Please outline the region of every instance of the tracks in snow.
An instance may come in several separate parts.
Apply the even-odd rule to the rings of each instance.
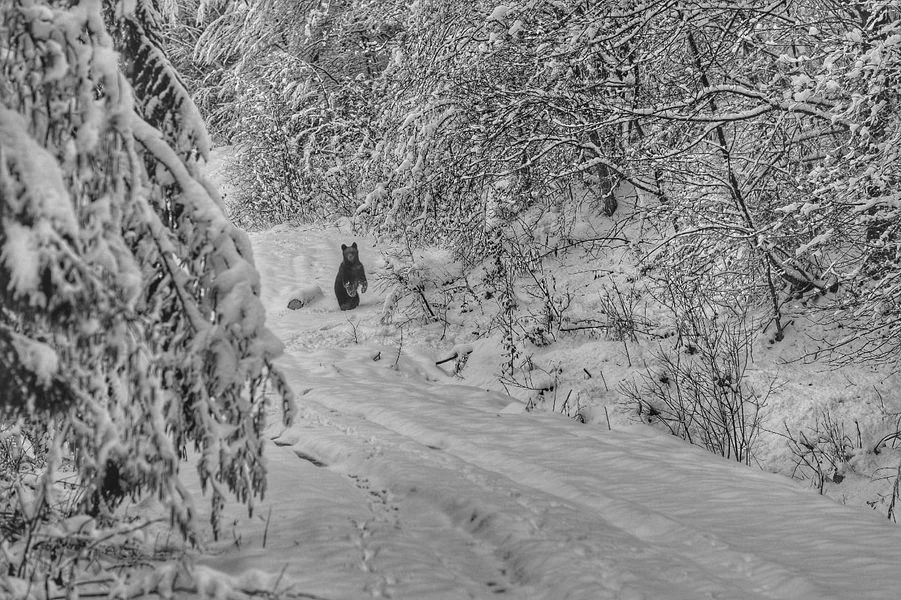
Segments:
[[[511,423],[474,390],[465,390],[487,406],[488,411],[453,403],[454,390],[411,381],[389,382],[401,376],[393,371],[370,372],[365,380],[376,388],[362,394],[353,373],[372,366],[353,360],[337,369],[314,354],[303,357],[307,369],[287,369],[302,376],[309,391],[302,396],[299,422],[274,441],[290,446],[297,455],[347,477],[367,501],[372,516],[359,526],[364,570],[377,575],[378,585],[367,589],[377,596],[440,598],[484,597],[487,593],[527,598],[783,598],[824,597],[814,584],[752,554],[735,551],[710,532],[699,531],[643,506],[632,505],[592,485],[586,488],[538,461],[519,456],[509,439]],[[584,453],[571,456],[574,461],[591,461],[592,437],[578,442]],[[771,584],[760,583],[758,576],[763,573]],[[554,434],[573,437],[574,433],[560,430]]]
[[[369,575],[364,590],[374,597],[433,598],[474,598],[503,596],[515,588],[508,575],[510,568],[491,545],[456,522],[468,521],[470,527],[477,527],[482,514],[473,508],[464,518],[457,514],[461,501],[457,493],[460,484],[439,458],[440,451],[392,435],[357,417],[332,411],[310,399],[313,394],[307,392],[304,396],[297,424],[274,439],[276,445],[289,447],[299,460],[339,474],[352,484],[358,497],[368,508],[368,517],[352,519],[354,542],[359,551],[358,568]],[[436,475],[443,483],[444,491],[435,491],[433,479]]]

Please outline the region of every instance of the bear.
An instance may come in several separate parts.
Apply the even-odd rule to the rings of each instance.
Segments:
[[[361,302],[357,291],[365,293],[367,289],[367,281],[364,268],[359,259],[357,243],[355,242],[350,246],[342,244],[343,261],[339,267],[335,282],[335,292],[339,306],[342,311],[355,309]]]

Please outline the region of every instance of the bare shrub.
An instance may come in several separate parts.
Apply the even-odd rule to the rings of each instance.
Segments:
[[[561,377],[564,370],[562,365],[553,362],[545,368],[533,361],[533,356],[527,356],[518,366],[517,371],[512,375],[503,374],[499,380],[509,392],[513,388],[524,391],[529,395],[526,401],[525,411],[530,412],[542,410],[561,414],[575,421],[585,423],[585,411],[588,406],[581,393],[575,393],[575,389],[571,388],[563,394],[561,388]]]
[[[722,320],[697,318],[689,327],[693,334],[691,347],[682,352],[675,347],[660,347],[657,353],[658,365],[655,370],[648,369],[639,379],[625,384],[622,389],[628,403],[637,407],[637,412],[649,421],[662,423],[672,434],[732,460],[749,464],[753,455],[753,447],[759,433],[763,412],[773,384],[763,393],[756,391],[746,379],[755,333],[743,320],[735,319]]]
[[[604,325],[608,338],[617,341],[638,341],[637,333],[642,329],[642,325],[647,320],[642,320],[636,315],[639,296],[635,288],[631,287],[624,293],[613,280],[609,288],[605,288],[601,301],[601,306],[606,321]]]
[[[576,332],[580,331],[595,332],[608,340],[624,342],[638,342],[638,335],[653,337],[652,330],[655,326],[646,313],[647,306],[640,306],[642,292],[633,284],[622,289],[611,276],[609,283],[600,291],[598,316],[571,318],[559,330],[566,332]]]
[[[812,430],[800,431],[795,435],[785,426],[788,444],[794,458],[795,466],[790,475],[794,478],[811,481],[820,494],[824,494],[827,482],[839,483],[843,480],[850,461],[855,451],[863,446],[859,426],[854,440],[846,431],[844,423],[840,421],[828,410],[823,410],[817,416]]]
[[[873,481],[885,482],[888,487],[887,491],[880,491],[876,493],[874,498],[865,502],[869,507],[876,510],[883,506],[885,507],[885,515],[888,520],[897,523],[898,512],[901,499],[901,461],[897,465],[893,466],[880,467],[873,472],[871,479]]]

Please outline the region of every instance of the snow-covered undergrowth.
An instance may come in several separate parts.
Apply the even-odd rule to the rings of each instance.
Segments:
[[[654,273],[654,252],[660,244],[634,209],[635,198],[620,197],[619,221],[597,216],[595,207],[547,207],[524,218],[504,240],[504,258],[523,267],[514,274],[490,263],[467,269],[451,260],[450,252],[436,248],[413,250],[383,242],[377,245],[387,260],[381,279],[389,296],[380,318],[405,332],[404,345],[427,353],[459,382],[510,394],[531,410],[557,412],[583,423],[612,428],[643,421],[731,459],[795,478],[842,503],[868,506],[896,521],[901,411],[901,380],[891,367],[864,364],[833,365],[824,347],[824,327],[811,318],[810,304],[819,298],[782,291],[783,337],[777,340],[772,323],[759,320],[766,308],[743,307],[741,312],[705,297],[705,290],[678,288],[683,282],[661,282],[665,274]]]
[[[292,427],[271,427],[272,444],[267,450],[270,488],[251,519],[233,508],[225,540],[210,544],[194,560],[217,571],[278,573],[270,590],[285,597],[512,598],[886,598],[900,587],[901,532],[871,510],[837,505],[787,478],[721,458],[637,421],[619,407],[616,383],[637,371],[646,352],[640,343],[630,343],[628,359],[622,341],[573,335],[534,349],[533,363],[558,365],[556,413],[552,390],[537,392],[497,381],[504,354],[500,333],[491,328],[491,302],[445,308],[425,294],[440,320],[428,324],[404,316],[404,302],[423,302],[415,296],[393,295],[391,270],[404,267],[380,252],[383,242],[354,235],[344,225],[324,228],[283,226],[251,235],[270,326],[286,346],[280,364],[298,397],[298,419]],[[356,240],[373,284],[356,311],[340,312],[330,291],[340,258],[340,244]],[[422,272],[454,273],[447,256],[434,250],[417,262]],[[314,288],[324,291],[295,311],[286,307],[291,299]],[[561,416],[563,399],[578,382],[576,410]],[[553,270],[563,284],[563,269]]]

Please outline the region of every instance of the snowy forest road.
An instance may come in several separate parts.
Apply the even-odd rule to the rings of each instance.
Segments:
[[[292,427],[271,426],[273,444],[268,450],[269,489],[253,520],[235,519],[229,547],[202,561],[229,572],[252,567],[284,574],[285,587],[302,597],[341,598],[386,597],[431,600],[457,598],[637,599],[762,598],[804,599],[893,598],[901,591],[901,531],[874,514],[836,504],[784,478],[729,462],[644,426],[621,431],[580,424],[556,414],[525,413],[504,395],[460,385],[438,371],[430,358],[406,351],[397,359],[396,329],[380,323],[382,298],[372,276],[381,266],[369,243],[361,244],[361,257],[370,274],[370,291],[356,311],[341,313],[329,293],[343,243],[352,241],[338,231],[282,227],[252,236],[271,328],[285,342],[286,354],[279,362],[297,396],[298,414]],[[303,309],[286,310],[287,302],[300,294],[308,299]]]

